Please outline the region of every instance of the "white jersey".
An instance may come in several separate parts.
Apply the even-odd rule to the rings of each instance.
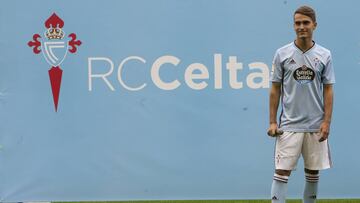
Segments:
[[[275,54],[273,62],[273,67],[271,81],[282,83],[281,100],[282,109],[281,111],[279,125],[282,130],[296,132],[315,132],[319,131],[320,125],[324,117],[323,84],[331,84],[335,83],[335,78],[330,51],[315,43],[310,49],[304,52],[297,47],[294,42],[289,44],[278,49]]]

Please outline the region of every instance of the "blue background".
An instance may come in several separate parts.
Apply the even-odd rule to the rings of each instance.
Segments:
[[[289,1],[181,0],[56,1],[1,1],[0,14],[0,201],[110,200],[172,199],[269,199],[273,170],[273,154],[274,140],[266,136],[268,124],[268,88],[254,89],[247,88],[245,78],[249,74],[248,63],[263,62],[270,68],[275,49],[294,40],[295,35],[292,26],[292,16],[295,9],[304,3],[313,6],[317,12],[318,24],[314,40],[332,51],[336,76],[334,112],[330,140],[334,168],[323,172],[321,176],[319,198],[360,198],[359,181],[360,162],[358,157],[360,100],[358,80],[360,72],[360,44],[358,20],[360,1]],[[48,74],[49,66],[41,54],[35,55],[27,45],[35,33],[43,34],[45,20],[54,12],[65,21],[64,30],[67,34],[74,32],[82,42],[76,54],[68,54],[66,59],[61,65],[63,73],[58,113],[54,109]],[[171,91],[161,90],[152,83],[150,76],[150,66],[159,56],[172,55],[182,60],[178,66],[165,65],[161,76],[168,81],[177,78],[182,84],[179,88]],[[88,90],[88,57],[106,57],[114,61],[115,69],[109,78],[115,89],[111,91],[102,80],[94,80],[92,92]],[[183,75],[187,66],[194,62],[202,63],[208,67],[210,74],[209,84],[206,89],[198,91],[190,89],[185,83]],[[126,66],[126,83],[136,86],[146,81],[147,85],[142,91],[133,92],[125,89],[117,82],[116,71],[121,61],[128,56],[141,56],[147,63],[131,62]],[[225,64],[230,56],[237,56],[238,61],[243,63],[244,67],[238,79],[244,82],[244,88],[236,90],[229,86]],[[303,165],[300,159],[297,170],[291,175],[288,193],[291,198],[301,198],[304,182]],[[223,89],[214,90],[213,65],[213,56],[216,52],[223,55]],[[96,70],[107,70],[108,64],[98,65]]]

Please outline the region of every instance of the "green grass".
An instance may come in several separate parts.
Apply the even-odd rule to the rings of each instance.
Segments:
[[[101,202],[97,201],[91,202],[70,202],[72,203],[271,203],[271,201],[269,200],[163,200],[159,201],[117,201]],[[360,199],[333,199],[329,200],[325,199],[320,199],[322,200],[317,200],[317,203],[360,203]],[[286,203],[302,203],[302,201],[300,200],[287,200]],[[56,203],[66,203],[64,202],[53,202]],[[65,202],[68,203],[70,203],[69,202]]]

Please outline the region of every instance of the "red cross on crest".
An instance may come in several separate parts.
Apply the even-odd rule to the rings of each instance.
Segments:
[[[55,110],[57,113],[61,82],[62,74],[63,70],[60,68],[60,64],[64,61],[66,57],[68,52],[73,53],[77,52],[77,46],[80,46],[82,42],[76,39],[77,37],[75,33],[68,34],[67,39],[65,32],[62,28],[64,27],[64,21],[54,13],[45,21],[46,29],[44,33],[43,37],[39,34],[33,34],[33,40],[28,42],[28,46],[33,47],[33,51],[36,55],[42,52],[44,57],[47,62],[51,67],[49,71],[49,75],[53,98]]]

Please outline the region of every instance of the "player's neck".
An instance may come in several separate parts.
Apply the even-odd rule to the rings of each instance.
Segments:
[[[314,41],[310,38],[304,38],[306,39],[300,38],[301,39],[297,38],[295,41],[295,45],[301,50],[304,52],[305,52],[311,48],[314,44]]]

